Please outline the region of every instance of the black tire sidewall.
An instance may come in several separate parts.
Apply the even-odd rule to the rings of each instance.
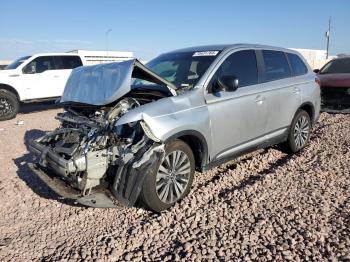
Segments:
[[[187,187],[184,192],[180,199],[173,203],[168,204],[161,201],[158,196],[156,192],[155,182],[158,169],[161,163],[160,160],[155,171],[146,177],[143,185],[141,195],[143,203],[150,209],[157,212],[160,212],[167,209],[185,197],[189,192],[192,185],[194,176],[195,168],[195,161],[193,153],[190,147],[184,142],[176,139],[171,142],[165,146],[165,156],[171,152],[177,150],[181,150],[189,157],[191,168],[189,181]]]
[[[294,117],[291,125],[288,137],[287,145],[291,152],[295,153],[303,149],[308,143],[310,138],[311,128],[311,120],[309,115],[306,111],[302,110],[298,110],[298,111]],[[295,126],[297,122],[301,116],[305,116],[307,118],[309,125],[309,131],[308,136],[304,145],[300,148],[298,148],[295,142],[294,136],[294,132]]]
[[[13,118],[17,115],[19,108],[19,102],[16,96],[16,95],[9,91],[5,90],[0,90],[0,98],[4,98],[8,100],[12,105],[13,106],[13,110],[10,114],[2,116],[0,116],[0,121],[8,120]]]

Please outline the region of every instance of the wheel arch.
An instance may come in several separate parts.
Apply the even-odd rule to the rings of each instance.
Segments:
[[[302,104],[298,109],[298,110],[302,110],[306,111],[309,115],[311,120],[311,123],[314,124],[315,122],[315,109],[312,103],[310,102],[306,102]]]
[[[11,86],[6,84],[0,83],[0,91],[1,89],[6,90],[16,95],[17,98],[20,102],[20,96],[16,89]]]
[[[171,136],[163,142],[168,143],[176,139],[178,139],[186,143],[191,149],[194,155],[196,168],[197,171],[202,171],[203,167],[207,164],[208,160],[208,146],[204,136],[199,132],[194,130],[185,130]]]

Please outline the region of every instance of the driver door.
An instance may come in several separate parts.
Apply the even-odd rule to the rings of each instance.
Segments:
[[[210,117],[212,145],[212,160],[218,160],[229,156],[259,144],[263,139],[266,130],[267,122],[267,108],[264,94],[259,83],[257,60],[255,50],[241,50],[233,53],[227,57],[219,67],[209,83],[206,101]],[[238,90],[233,91],[218,91],[215,87],[216,80],[223,76],[233,76],[237,78],[239,82]]]
[[[59,76],[59,72],[60,70],[56,70],[55,60],[53,56],[41,56],[34,59],[30,62],[23,68],[22,83],[23,86],[26,91],[27,97],[28,100],[33,99],[37,99],[53,97],[57,96],[57,90],[59,84],[57,80]]]

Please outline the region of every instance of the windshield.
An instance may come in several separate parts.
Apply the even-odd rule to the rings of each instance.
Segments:
[[[27,56],[20,58],[13,62],[9,65],[4,68],[6,69],[15,69],[25,61],[31,57],[32,56]]]
[[[158,57],[150,61],[150,62],[145,65],[154,72],[163,78],[172,83],[178,88],[185,87],[191,88],[196,85],[199,80],[217,56],[219,52],[217,51],[208,51],[206,52],[196,52],[174,53],[165,54]],[[136,79],[132,85],[137,87],[141,86],[145,86],[156,85],[146,80]]]
[[[339,59],[333,60],[328,63],[320,70],[320,74],[329,74],[346,73],[350,73],[350,58],[341,58],[343,59]]]

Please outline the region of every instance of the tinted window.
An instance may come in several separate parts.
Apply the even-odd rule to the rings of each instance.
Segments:
[[[52,70],[56,69],[54,61],[54,58],[51,56],[41,56],[43,57],[38,57],[36,58],[23,68],[23,73],[32,74],[37,73],[41,73],[48,70]]]
[[[291,75],[290,68],[288,62],[284,53],[279,51],[275,51],[265,50],[263,51],[262,51],[264,63],[265,65],[265,79],[266,81],[270,81],[284,78],[292,76]]]
[[[80,58],[81,57],[75,56],[58,56],[54,58],[56,58],[57,68],[58,69],[73,69],[77,67],[82,66],[82,62]]]
[[[240,51],[234,53],[227,58],[220,67],[216,73],[216,77],[225,76],[235,76],[239,81],[239,87],[257,84],[258,82],[258,74],[256,56],[254,50],[246,50]]]
[[[350,58],[340,58],[342,59],[337,59],[333,60],[328,63],[320,70],[320,74],[327,74],[346,73],[350,73]]]
[[[308,70],[304,63],[297,54],[287,53],[287,56],[288,58],[292,69],[293,75],[299,75],[306,74]]]

